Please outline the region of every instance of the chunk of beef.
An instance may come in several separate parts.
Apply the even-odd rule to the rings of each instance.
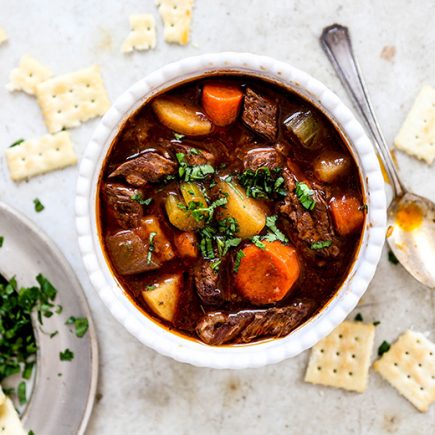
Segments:
[[[311,187],[313,191],[313,198],[316,204],[314,210],[308,210],[304,208],[296,194],[296,184],[299,178],[287,168],[283,174],[288,193],[282,203],[278,208],[279,212],[287,216],[292,224],[296,237],[308,248],[315,242],[331,240],[335,241],[335,235],[332,223],[328,211],[328,206],[320,191]],[[335,257],[339,255],[340,250],[335,242],[330,247],[317,250],[314,254],[326,257]],[[313,252],[308,251],[306,252],[312,256]]]
[[[131,198],[135,195],[140,195],[141,191],[133,188],[124,186],[118,183],[106,183],[104,191],[105,199],[112,211],[120,227],[127,229],[139,226],[140,220],[143,216],[143,206]]]
[[[224,300],[224,296],[223,292],[219,287],[219,276],[217,272],[213,270],[209,261],[200,259],[194,269],[194,280],[197,292],[198,295],[203,302],[208,305],[220,305]]]
[[[264,148],[258,148],[247,151],[243,161],[245,169],[250,169],[254,171],[262,167],[266,167],[272,169],[279,167],[283,167],[284,163],[283,157],[275,148],[271,147]]]
[[[133,119],[128,120],[126,125],[123,131],[122,140],[129,148],[138,152],[146,147],[147,140],[150,134],[150,131],[153,125],[151,121],[147,117],[142,116],[138,117],[134,117]]]
[[[149,244],[145,241],[133,230],[124,230],[106,237],[106,244],[109,255],[116,270],[122,275],[130,275],[156,269],[161,265],[157,263],[153,257],[150,262],[147,261],[147,257]]]
[[[130,185],[138,187],[143,186],[150,182],[153,183],[161,181],[166,176],[175,174],[178,165],[173,161],[153,151],[149,151],[144,153],[137,157],[123,163],[108,176],[111,177],[115,177],[119,176],[124,178]]]
[[[216,156],[212,153],[208,151],[174,141],[170,143],[174,153],[184,153],[184,162],[191,166],[194,166],[207,164],[214,165],[216,161]]]
[[[267,140],[272,141],[276,138],[278,127],[278,104],[270,98],[258,94],[248,86],[245,93],[242,119],[245,124],[255,132],[266,138]]]
[[[215,312],[208,313],[204,315],[196,327],[196,331],[199,337],[206,343],[212,345],[220,345],[231,342],[236,343],[247,343],[259,338],[272,337],[282,337],[287,335],[307,318],[309,314],[313,311],[314,305],[313,301],[305,300],[297,300],[290,305],[280,308],[270,308],[265,310],[249,311],[240,311],[235,313]]]

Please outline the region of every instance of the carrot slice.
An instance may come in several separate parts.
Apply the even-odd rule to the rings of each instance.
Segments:
[[[337,232],[342,236],[348,235],[358,230],[362,225],[364,221],[364,214],[360,203],[358,199],[352,196],[345,196],[345,195],[340,198],[333,198],[329,204],[332,216]]]
[[[241,258],[240,265],[235,278],[235,284],[242,296],[249,300],[252,304],[259,305],[270,304],[282,300],[289,292],[296,282],[300,274],[300,266],[295,248],[276,241],[274,242],[263,242],[266,248],[262,249],[254,245],[250,245],[243,249],[244,257]]]
[[[243,94],[239,87],[232,85],[225,85],[217,83],[208,83],[203,86],[202,97],[202,105],[209,119],[217,126],[227,126],[236,120],[242,102]]]
[[[177,234],[174,238],[174,242],[180,255],[183,257],[196,258],[198,254],[197,243],[197,239],[195,233],[190,231]]]

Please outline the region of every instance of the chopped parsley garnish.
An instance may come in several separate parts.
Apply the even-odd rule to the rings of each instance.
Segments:
[[[37,213],[38,213],[44,210],[45,207],[38,198],[36,198],[33,200],[34,206],[34,208]]]
[[[224,219],[213,222],[214,225],[208,225],[200,230],[200,239],[199,246],[202,256],[206,259],[211,260],[225,256],[232,247],[236,247],[241,243],[242,239],[238,237],[235,237],[235,233],[240,229],[237,222],[232,216]],[[215,268],[219,267],[218,264]]]
[[[354,319],[356,321],[363,322],[363,317],[361,313],[357,313]]]
[[[261,167],[256,170],[248,169],[243,172],[238,178],[241,185],[246,189],[246,193],[248,197],[252,197],[256,199],[264,198],[265,199],[275,199],[286,196],[287,192],[284,187],[285,179],[281,176],[282,168],[275,168],[271,170],[266,167]]]
[[[21,373],[23,379],[30,379],[36,358],[37,346],[32,325],[31,314],[36,311],[40,325],[44,317],[50,317],[53,313],[55,306],[53,302],[56,296],[57,292],[53,285],[40,273],[36,278],[38,285],[27,288],[18,288],[16,280],[12,278],[9,282],[0,278],[0,382],[12,375]],[[19,386],[16,394],[25,398],[25,387]]]
[[[21,381],[18,386],[17,389],[17,395],[20,405],[24,405],[27,401],[26,394],[26,383],[23,381]]]
[[[278,218],[275,214],[275,216],[267,216],[266,219],[266,227],[271,231],[262,238],[267,241],[272,242],[277,240],[285,243],[289,241],[288,240],[284,234],[277,228],[276,223],[276,222]]]
[[[390,343],[384,340],[381,344],[378,349],[378,355],[381,356],[385,353],[389,351],[391,346]]]
[[[135,194],[130,197],[132,200],[137,202],[142,205],[148,205],[152,202],[152,198],[143,199],[142,195],[139,193],[137,194]]]
[[[174,132],[173,133],[174,137],[176,140],[180,140],[184,138],[185,136],[185,135]]]
[[[157,234],[157,233],[153,231],[153,232],[150,233],[149,238],[149,245],[147,255],[147,264],[151,264],[152,258],[152,253],[154,250],[154,239]]]
[[[219,270],[220,265],[222,261],[221,259],[216,259],[218,260],[215,260],[211,262],[211,266],[212,270],[217,271]]]
[[[12,143],[9,147],[10,148],[17,146],[21,144],[26,140],[22,138],[19,139]]]
[[[188,165],[185,161],[185,153],[176,153],[176,157],[179,164],[178,173],[180,179],[186,182],[192,181],[203,180],[210,175],[215,173],[213,166],[207,164],[192,166]]]
[[[0,236],[0,249],[3,245],[4,241],[4,236]]]
[[[74,325],[75,329],[76,336],[80,338],[81,338],[85,335],[88,330],[89,326],[89,323],[87,318],[81,317],[77,318],[73,316],[70,316],[66,322],[65,324],[68,325]]]
[[[238,272],[240,266],[241,260],[245,255],[243,251],[241,250],[239,250],[236,255],[236,257],[234,263],[233,271],[236,273]]]
[[[298,198],[304,208],[308,210],[312,210],[314,209],[316,204],[314,199],[312,197],[314,193],[314,191],[309,188],[305,183],[301,182],[297,182],[296,185],[296,189],[295,191]]]
[[[158,286],[154,284],[152,285],[147,285],[145,288],[146,291],[151,291],[156,289],[157,287]]]
[[[390,249],[388,252],[388,258],[389,262],[393,263],[392,264],[396,265],[400,262],[399,261],[395,255]]]
[[[374,321],[373,324],[374,326],[378,326],[381,322],[382,321]]]
[[[331,246],[332,245],[332,241],[330,240],[326,240],[324,241],[318,241],[311,244],[311,249],[316,250],[318,250],[326,248]]]
[[[74,358],[74,354],[71,350],[67,348],[62,352],[59,353],[60,360],[63,361],[72,361]]]
[[[258,235],[251,237],[251,240],[255,246],[256,246],[261,249],[265,249],[265,245],[261,240],[259,235]]]
[[[192,148],[189,150],[189,154],[193,155],[197,155],[201,154],[201,151],[195,148]]]

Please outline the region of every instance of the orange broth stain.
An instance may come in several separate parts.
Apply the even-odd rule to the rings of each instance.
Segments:
[[[423,220],[423,213],[420,207],[415,203],[409,203],[401,206],[397,213],[396,219],[396,223],[405,231],[412,231],[420,226]]]

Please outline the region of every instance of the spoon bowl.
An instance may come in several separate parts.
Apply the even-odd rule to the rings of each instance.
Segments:
[[[394,200],[389,207],[388,212],[388,222],[387,241],[392,251],[398,260],[409,273],[420,282],[429,287],[435,287],[435,204],[426,198],[407,192],[401,197]]]

